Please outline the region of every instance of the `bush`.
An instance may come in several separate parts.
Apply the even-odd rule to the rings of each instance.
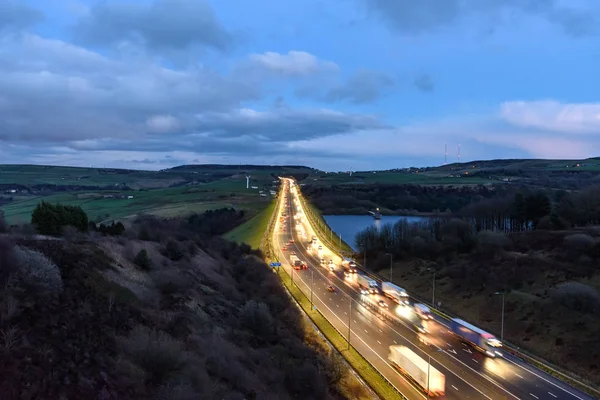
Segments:
[[[7,231],[7,227],[4,215],[4,211],[2,210],[0,210],[0,233],[3,233]]]
[[[173,240],[169,240],[166,245],[164,251],[163,249],[163,254],[171,260],[176,261],[181,260],[185,254],[185,250],[182,245],[178,242]]]
[[[138,325],[132,329],[128,336],[120,340],[124,352],[128,354],[132,361],[141,367],[146,373],[151,382],[158,385],[166,381],[176,372],[181,370],[185,365],[187,361],[187,354],[181,342],[180,342],[163,332],[148,328],[142,325]]]
[[[151,261],[149,257],[146,249],[141,249],[138,253],[133,260],[135,264],[144,270],[149,270],[151,267]]]
[[[578,282],[566,282],[559,285],[553,290],[551,292],[551,297],[560,304],[570,309],[581,312],[592,313],[600,308],[600,294],[594,287]]]
[[[242,326],[259,336],[267,336],[273,333],[274,321],[272,316],[266,304],[262,302],[258,302],[254,300],[249,300],[243,307],[240,314],[240,322]]]
[[[15,262],[18,267],[17,277],[20,283],[26,287],[32,287],[42,292],[57,293],[61,292],[63,288],[62,280],[59,268],[49,259],[45,255],[38,251],[29,249],[21,246],[16,246],[13,251],[15,258]]]
[[[501,232],[496,232],[487,230],[483,230],[478,233],[477,238],[478,250],[483,253],[493,255],[497,254],[506,249],[510,247],[511,241]]]
[[[564,242],[566,246],[567,246],[571,249],[582,251],[588,250],[594,246],[596,242],[590,235],[579,233],[581,234],[575,234],[569,235],[564,238]]]
[[[18,270],[18,266],[16,262],[14,251],[14,244],[10,241],[4,238],[0,238],[0,286],[4,287],[8,284],[11,277],[15,277]]]

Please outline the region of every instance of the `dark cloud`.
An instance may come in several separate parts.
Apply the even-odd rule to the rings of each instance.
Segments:
[[[378,99],[385,94],[385,92],[395,86],[395,79],[388,74],[382,72],[362,69],[350,76],[345,82],[332,85],[327,85],[322,83],[318,84],[305,85],[297,90],[296,93],[299,97],[311,98],[330,103],[346,101],[355,104],[362,104],[372,102]]]
[[[420,90],[421,91],[429,93],[434,91],[435,89],[435,84],[432,77],[428,74],[420,74],[415,78],[413,82],[414,86]]]
[[[158,52],[176,50],[185,50],[195,45],[200,45],[220,50],[225,50],[231,45],[232,36],[224,28],[217,19],[210,5],[204,0],[156,0],[149,4],[134,2],[102,2],[92,7],[89,14],[79,20],[75,27],[75,33],[78,40],[86,44],[96,46],[109,46],[132,42]]]
[[[0,33],[4,33],[10,31],[19,30],[32,25],[43,20],[44,15],[40,12],[18,1],[8,0],[0,0]]]
[[[519,13],[541,17],[561,27],[568,35],[579,36],[595,34],[598,18],[591,10],[585,10],[560,6],[556,0],[424,0],[417,1],[408,0],[364,0],[370,9],[381,14],[388,23],[400,34],[415,35],[431,32],[456,23],[459,19],[468,15],[475,15],[479,17],[487,17],[486,22],[499,23],[506,17]]]

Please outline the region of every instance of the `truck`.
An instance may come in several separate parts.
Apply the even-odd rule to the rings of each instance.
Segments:
[[[401,373],[421,387],[424,392],[433,397],[438,396],[443,396],[445,393],[445,375],[438,370],[427,361],[419,356],[406,346],[396,345],[391,345],[389,349],[388,359],[394,367],[398,369]]]
[[[303,270],[308,269],[308,267],[307,263],[301,260],[297,259],[294,261],[293,268],[296,270]]]
[[[372,279],[367,276],[361,274],[357,274],[357,281],[359,285],[362,289],[368,293],[375,294],[379,293],[378,292],[378,288],[377,281],[376,281]]]
[[[501,342],[491,334],[467,322],[457,318],[453,318],[451,321],[451,330],[460,340],[469,344],[479,351],[480,351],[488,356],[493,358],[501,354],[497,349],[503,346]]]
[[[399,304],[404,305],[408,305],[408,299],[409,295],[404,289],[390,282],[382,282],[382,291],[384,295],[390,298]]]
[[[421,318],[426,320],[431,319],[433,319],[433,315],[429,307],[423,304],[419,303],[413,305],[414,309],[414,310],[417,315]]]
[[[342,266],[348,270],[348,272],[352,273],[356,273],[357,272],[357,268],[356,263],[355,261],[349,258],[343,258],[342,262]]]

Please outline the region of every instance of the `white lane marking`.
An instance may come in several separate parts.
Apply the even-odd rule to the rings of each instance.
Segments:
[[[531,393],[529,393],[530,395],[536,399],[540,399],[538,397]]]
[[[557,398],[557,396],[550,392],[547,393],[549,394],[555,398]]]
[[[472,359],[475,363],[479,363],[477,360],[473,359]]]
[[[347,312],[344,312],[345,315],[348,315]]]
[[[581,397],[580,397],[566,389],[547,379],[542,376],[539,375],[532,370],[521,365],[509,359],[504,359],[506,360],[514,365],[515,365],[526,371],[550,384],[576,398],[580,400],[585,400]],[[519,376],[521,375],[516,374]]]
[[[364,332],[368,334],[368,332],[366,329],[363,331],[366,331]]]
[[[524,377],[516,373],[515,373],[519,378],[524,379]]]
[[[339,305],[337,304],[336,305],[339,309]]]
[[[397,344],[398,344],[397,341],[393,340],[394,343]]]
[[[382,344],[378,339],[377,341],[381,346]]]
[[[452,385],[451,385],[457,392],[458,390],[458,388],[456,386]]]

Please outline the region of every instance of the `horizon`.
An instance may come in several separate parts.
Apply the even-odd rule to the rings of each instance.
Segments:
[[[584,159],[600,153],[600,113],[597,39],[600,4],[589,0],[544,2],[534,6],[503,0],[487,2],[448,0],[448,7],[437,7],[431,2],[413,3],[396,0],[336,0],[331,2],[291,0],[284,5],[259,0],[252,3],[199,0],[140,0],[135,2],[86,0],[67,2],[31,0],[3,0],[0,29],[0,159],[10,163],[74,166],[104,165],[108,168],[156,170],[191,164],[228,164],[241,158],[247,164],[306,164],[325,171],[358,170],[370,171],[443,164],[446,145],[449,163],[466,160],[505,159]]]

